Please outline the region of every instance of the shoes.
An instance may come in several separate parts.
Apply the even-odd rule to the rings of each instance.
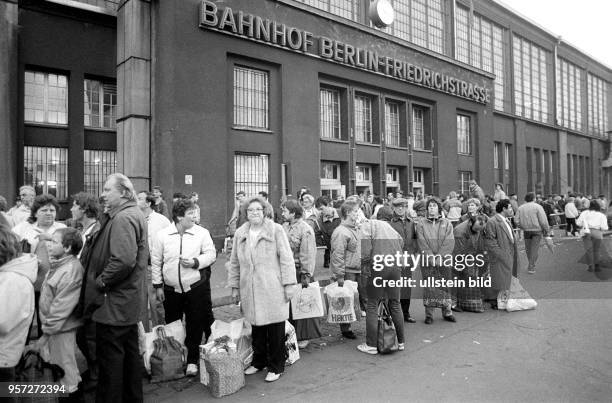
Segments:
[[[451,307],[452,311],[459,312],[463,312],[463,310],[459,305],[455,305],[457,306]]]
[[[357,348],[360,351],[364,353],[373,355],[378,354],[377,348],[369,346],[365,343],[362,344],[358,345]]]
[[[366,311],[361,311],[361,317],[364,317],[365,319],[366,315]]]
[[[255,366],[249,366],[245,371],[244,369],[244,374],[247,375],[252,375],[261,371],[262,369],[254,367]]]
[[[534,269],[528,269],[528,274],[535,274],[536,272],[537,271],[533,268]]]
[[[299,349],[303,349],[307,347],[309,344],[309,340],[298,341],[298,347]]]
[[[404,315],[404,321],[410,323],[416,323],[416,320],[412,317],[409,315]]]
[[[398,343],[398,350],[400,351],[404,351],[405,349],[405,344],[403,343]]]
[[[433,322],[433,318],[429,316],[427,318],[426,316],[425,323],[426,324],[432,324]]]
[[[186,372],[186,376],[191,377],[196,376],[198,372],[198,368],[196,364],[188,364],[187,367]]]
[[[342,336],[348,339],[356,339],[356,334],[355,336],[354,332],[349,330],[349,331],[342,332]]]
[[[444,320],[451,322],[456,322],[456,318],[451,314],[452,315],[443,316]]]
[[[277,380],[281,377],[282,373],[277,373],[279,374],[269,371],[271,372],[268,372],[265,378],[265,381],[268,382],[273,382]]]

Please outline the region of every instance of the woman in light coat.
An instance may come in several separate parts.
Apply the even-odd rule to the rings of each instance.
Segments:
[[[271,382],[276,381],[284,371],[286,355],[285,342],[285,322],[289,317],[289,302],[295,291],[296,282],[296,271],[293,254],[286,234],[282,227],[273,221],[273,207],[261,197],[254,197],[246,201],[248,221],[236,231],[230,262],[228,281],[234,298],[240,298],[241,306],[244,316],[252,325],[253,360],[251,365],[244,374],[251,375],[267,367],[269,371],[265,380]]]

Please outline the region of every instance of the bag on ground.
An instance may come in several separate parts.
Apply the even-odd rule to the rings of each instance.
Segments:
[[[145,367],[148,373],[151,374],[150,358],[154,350],[154,342],[157,338],[156,331],[159,328],[163,328],[167,336],[171,336],[183,345],[186,337],[185,329],[181,320],[178,320],[166,325],[159,325],[153,328],[151,332],[147,333],[144,333],[144,352],[143,359]]]
[[[505,310],[509,312],[534,309],[537,307],[537,303],[520,284],[519,280],[516,277],[512,277],[510,290],[501,292],[498,296],[498,310]]]
[[[389,354],[398,351],[398,344],[396,330],[388,307],[385,300],[381,300],[378,305],[378,320],[377,343],[377,349],[380,354]]]
[[[303,288],[299,286],[295,294],[291,300],[292,315],[294,320],[314,318],[322,317],[324,314],[323,302],[321,296],[320,288],[318,282],[313,282],[308,284],[308,288]]]
[[[21,358],[15,369],[15,382],[20,383],[36,383],[36,384],[57,382],[64,377],[64,370],[59,366],[55,364],[51,364],[43,359],[40,353],[33,351],[27,351]],[[46,397],[23,397],[19,398],[19,402],[59,402],[58,397],[51,394]]]
[[[326,286],[325,291],[327,295],[328,305],[328,316],[327,318],[329,323],[349,323],[354,322],[358,319],[355,313],[355,301],[356,283],[354,282],[345,281],[344,286],[339,288],[337,281]]]
[[[186,347],[172,336],[168,336],[162,326],[156,329],[157,338],[154,342],[154,350],[150,358],[151,370],[151,382],[153,383],[183,378],[186,364],[187,352]]]
[[[200,372],[206,372],[206,384],[214,397],[222,397],[236,392],[242,388],[245,384],[244,369],[242,361],[236,349],[235,343],[227,336],[223,336],[215,340],[200,347],[200,355],[204,362],[204,365],[200,367]]]
[[[241,318],[228,323],[220,320],[214,321],[211,327],[211,335],[207,341],[209,343],[224,336],[228,336],[232,342],[234,342],[236,346],[236,350],[242,361],[245,369],[250,365],[253,357],[252,338],[252,328],[250,323],[243,318]]]
[[[298,348],[296,331],[289,321],[285,321],[285,344],[287,351],[287,355],[286,364],[291,365],[300,359],[299,348]]]

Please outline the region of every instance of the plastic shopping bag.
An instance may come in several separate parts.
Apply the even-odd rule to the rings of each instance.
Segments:
[[[536,309],[537,303],[528,293],[521,285],[519,281],[516,277],[513,276],[510,290],[507,301],[505,309],[509,312],[525,310]]]
[[[291,365],[295,363],[300,358],[299,349],[297,342],[297,336],[294,328],[289,321],[285,321],[285,344],[287,351],[287,357],[286,364]]]
[[[293,318],[295,320],[322,317],[324,314],[323,302],[321,296],[320,288],[318,282],[313,282],[308,284],[307,288],[298,287],[297,291],[291,300],[291,306]]]
[[[355,313],[355,295],[357,284],[351,281],[345,281],[344,286],[340,288],[336,282],[328,285],[325,290],[328,301],[328,323],[349,323],[354,322],[358,319]]]

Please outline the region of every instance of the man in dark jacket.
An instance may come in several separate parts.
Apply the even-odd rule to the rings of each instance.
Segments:
[[[138,344],[138,322],[145,275],[149,256],[146,226],[143,214],[136,205],[134,188],[130,180],[124,174],[116,173],[109,176],[104,186],[103,198],[106,212],[101,216],[99,229],[89,239],[81,257],[85,270],[85,279],[81,296],[84,317],[96,323],[96,355],[98,359],[99,375],[96,393],[96,402],[143,402],[141,370],[142,366]]]
[[[320,204],[319,209],[321,212],[318,217],[311,216],[305,221],[313,227],[317,246],[325,246],[326,248],[324,255],[324,267],[328,269],[330,262],[331,238],[334,231],[341,221],[340,217],[336,210],[331,205],[331,201],[325,199],[319,200]]]

